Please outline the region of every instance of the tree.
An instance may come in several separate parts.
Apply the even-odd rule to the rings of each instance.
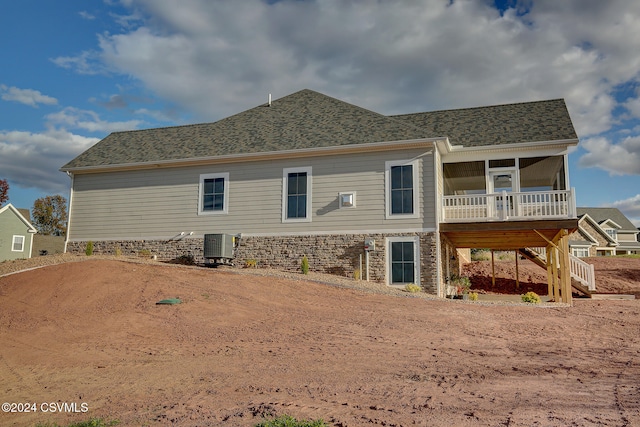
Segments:
[[[47,235],[53,235],[60,236],[66,234],[67,214],[67,201],[63,196],[59,195],[48,196],[35,200],[32,212],[32,217],[33,223],[40,233]]]
[[[6,179],[0,179],[0,207],[9,199],[8,195],[9,185]]]

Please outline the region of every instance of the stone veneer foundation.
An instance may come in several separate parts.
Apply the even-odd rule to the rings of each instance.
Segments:
[[[247,260],[255,260],[257,267],[282,269],[289,271],[299,271],[302,258],[307,255],[311,271],[334,274],[353,278],[360,267],[360,257],[362,254],[362,267],[361,278],[366,280],[365,254],[363,247],[365,238],[375,239],[375,251],[369,252],[369,280],[384,282],[386,273],[385,237],[408,236],[419,236],[421,264],[420,272],[422,289],[430,293],[437,293],[437,279],[436,234],[432,232],[417,233],[298,236],[282,236],[262,237],[244,236],[238,240],[234,253],[233,266],[244,267]],[[116,255],[118,249],[123,256],[154,255],[161,261],[170,261],[186,255],[192,255],[196,263],[206,263],[203,254],[204,239],[188,237],[180,240],[93,241],[93,254]],[[84,253],[88,242],[67,242],[67,253]]]

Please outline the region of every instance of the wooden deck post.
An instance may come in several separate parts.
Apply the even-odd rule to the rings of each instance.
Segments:
[[[494,255],[494,251],[495,250],[491,249],[491,255],[492,273],[492,288],[496,287],[495,286],[495,266]]]
[[[548,290],[548,297],[550,300],[554,298],[553,283],[552,259],[552,246],[547,244],[546,251],[547,274]]]
[[[563,302],[572,305],[572,292],[569,255],[568,236],[568,231],[564,228],[562,231],[560,240],[558,245],[560,253],[560,275],[563,293]]]
[[[518,290],[520,289],[519,278],[519,271],[518,254],[518,250],[514,251],[515,255],[516,273],[516,290]]]

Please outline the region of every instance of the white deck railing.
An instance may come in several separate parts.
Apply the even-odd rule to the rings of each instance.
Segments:
[[[595,276],[594,265],[586,262],[570,253],[569,255],[570,273],[572,278],[573,278],[586,287],[591,291],[596,291]],[[536,247],[534,248],[527,248],[532,252],[537,255],[546,262],[546,248],[542,247]]]
[[[570,266],[571,276],[579,282],[585,286],[591,291],[596,291],[595,278],[594,265],[588,263],[570,254],[569,258],[570,260]]]
[[[570,190],[562,191],[521,192],[506,192],[478,195],[465,195],[443,196],[442,211],[443,222],[474,222],[547,219],[570,218],[576,218],[575,189]]]

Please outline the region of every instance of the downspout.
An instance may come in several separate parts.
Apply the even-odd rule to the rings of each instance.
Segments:
[[[66,171],[67,175],[69,176],[71,180],[69,197],[68,206],[68,213],[67,226],[65,236],[64,249],[63,253],[67,253],[67,245],[69,240],[71,225],[71,213],[73,196],[74,180],[74,176],[72,172]]]

